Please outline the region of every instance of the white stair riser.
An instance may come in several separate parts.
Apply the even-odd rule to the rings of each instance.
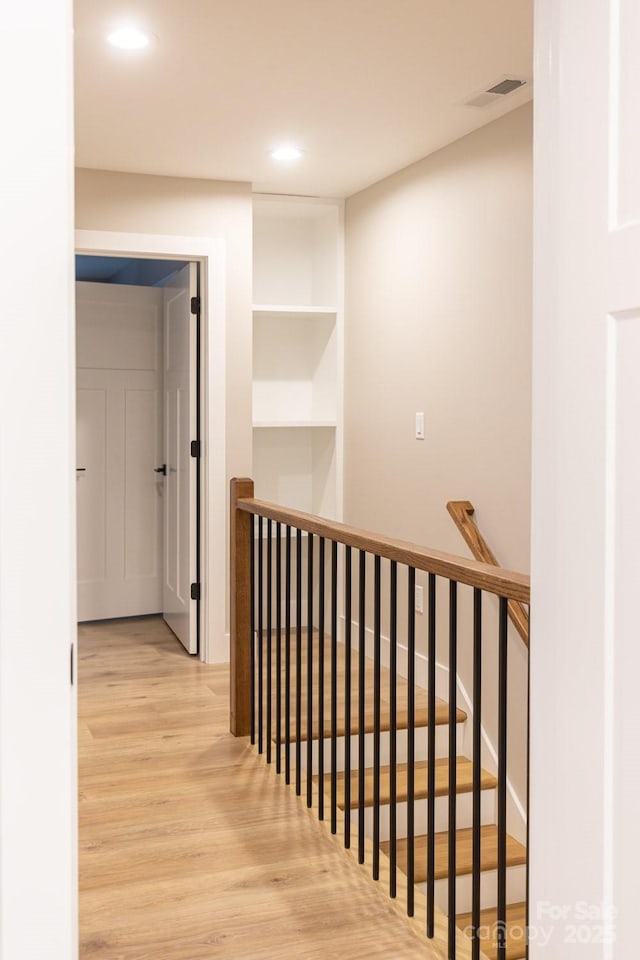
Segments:
[[[507,903],[523,902],[526,898],[526,865],[508,867],[507,872]],[[470,874],[456,878],[456,914],[472,912],[472,878]],[[481,909],[497,906],[497,871],[493,870],[481,873]],[[435,903],[439,910],[448,916],[448,879],[435,881]],[[415,888],[426,896],[426,884],[418,884]]]
[[[417,728],[415,732],[415,762],[427,760],[427,728]],[[448,729],[441,725],[436,728],[436,758],[444,758],[448,757]],[[397,731],[396,746],[396,755],[397,763],[405,763],[407,759],[407,730]],[[388,732],[382,732],[380,744],[380,766],[387,766],[390,761],[390,737]],[[371,732],[365,735],[365,767],[373,767],[374,757],[374,738]],[[345,738],[340,736],[337,740],[337,770],[341,772],[345,769]],[[351,737],[351,769],[355,770],[358,766],[359,739],[357,735]],[[331,770],[331,740],[326,738],[323,742],[325,774]],[[313,775],[317,775],[318,771],[319,746],[317,741],[313,742]],[[307,743],[303,740],[301,744],[302,772],[306,774]],[[457,726],[458,750],[459,755],[461,751],[463,723],[459,723]],[[292,769],[295,763],[295,742],[289,744]],[[276,747],[274,742],[272,746],[272,755],[275,763]],[[282,748],[282,761],[284,766],[285,748],[283,743]]]
[[[507,868],[507,903],[514,903],[526,900],[526,865]],[[456,913],[466,913],[472,910],[472,876],[466,875],[456,878]],[[481,909],[497,906],[497,871],[493,870],[481,873]],[[457,829],[472,827],[472,793],[458,794],[456,811]],[[482,791],[481,822],[485,826],[496,822],[496,789]],[[416,836],[427,834],[427,799],[416,800],[414,811]],[[448,796],[436,798],[435,825],[436,832],[445,831],[448,826]],[[436,730],[436,758],[449,757],[449,733],[447,725],[437,725]],[[415,762],[427,760],[427,728],[415,728]],[[435,894],[436,907],[446,915],[448,911],[448,880],[436,881]],[[407,803],[399,802],[396,808],[396,833],[398,840],[406,837]],[[396,755],[398,764],[407,762],[407,730],[398,730],[396,736]],[[390,814],[388,805],[380,805],[380,842],[388,841]],[[388,731],[382,731],[380,743],[380,766],[388,766],[390,757],[390,737]],[[365,767],[373,767],[374,738],[371,732],[365,735]],[[336,769],[341,772],[345,769],[345,738],[340,736],[337,740]],[[358,769],[359,738],[357,734],[351,736],[351,771]],[[331,768],[331,739],[327,738],[321,743],[324,754],[324,771],[327,775]],[[373,809],[365,808],[365,833],[370,839],[373,835]],[[307,755],[307,744],[304,740],[301,744],[301,762],[303,775],[302,792],[304,796]],[[456,731],[458,756],[462,754],[464,723],[458,723]],[[318,774],[319,743],[314,740],[312,772],[314,776]],[[357,810],[352,810],[352,844],[357,842]],[[292,782],[295,782],[295,745],[292,741],[290,748]],[[426,895],[426,884],[418,884],[415,888]],[[314,807],[317,807],[317,791],[314,787]],[[325,805],[325,818],[329,819],[330,811]],[[282,751],[282,767],[284,773],[284,745]],[[274,764],[276,751],[274,743],[272,752]],[[329,792],[328,782],[325,791]]]
[[[473,800],[472,793],[457,795],[456,817],[458,830],[473,825]],[[481,795],[481,824],[486,825],[495,823],[496,811],[495,790],[484,790]],[[428,803],[426,799],[415,800],[414,809],[414,836],[427,835]],[[435,831],[440,832],[448,829],[448,796],[435,798]],[[397,803],[396,809],[397,813],[396,835],[399,840],[407,836],[407,802]],[[385,805],[380,807],[380,841],[384,842],[390,839],[390,807]],[[365,832],[368,837],[373,838],[373,808],[365,808]],[[358,813],[356,809],[352,813],[352,821],[357,824]]]

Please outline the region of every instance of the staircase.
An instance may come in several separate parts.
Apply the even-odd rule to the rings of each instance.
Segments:
[[[527,890],[526,817],[508,783],[515,757],[526,775],[527,733],[518,741],[508,734],[518,704],[527,704],[521,667],[527,667],[529,578],[487,563],[490,553],[472,525],[473,506],[466,501],[453,504],[465,539],[484,552],[484,562],[441,553],[254,499],[252,480],[231,481],[231,733],[249,737],[281,776],[356,854],[359,864],[370,864],[374,881],[383,881],[394,903],[402,898],[409,918],[419,914],[426,939],[441,960],[515,960],[527,956]],[[425,586],[425,616],[417,625],[415,610],[417,571]],[[458,672],[459,654],[472,674],[471,690],[464,689]],[[496,742],[492,747],[482,724],[488,703]],[[516,680],[511,662],[513,643],[518,644]],[[509,616],[521,636],[508,634]],[[416,679],[418,668],[426,679],[426,690]]]
[[[463,933],[472,928],[472,816],[473,762],[460,754],[456,758],[456,852],[456,924]],[[482,805],[481,852],[481,892],[484,908],[481,914],[481,951],[488,960],[497,960],[496,909],[497,829],[495,816],[497,776],[483,769],[481,773]],[[435,906],[446,916],[448,899],[448,832],[449,772],[448,739],[449,705],[436,697],[435,826]],[[414,879],[416,896],[426,896],[427,866],[427,813],[428,809],[427,760],[428,697],[425,689],[415,687],[414,840]],[[526,957],[526,848],[511,835],[507,836],[507,877],[506,958],[512,960]],[[320,755],[323,750],[324,768],[330,767],[331,664],[324,665],[322,686],[319,682],[319,635],[313,634],[312,688],[311,715],[316,719],[312,727],[312,777],[314,803],[318,804]],[[397,677],[397,756],[395,784],[397,868],[407,876],[407,804],[409,796],[407,753],[408,687],[405,679]],[[338,808],[346,815],[345,792],[349,794],[351,837],[356,836],[360,777],[358,768],[350,770],[349,791],[345,791],[345,737],[347,722],[345,690],[345,643],[337,643],[337,757],[336,798]],[[380,849],[388,859],[391,853],[390,826],[392,791],[392,771],[389,765],[390,697],[391,678],[388,669],[381,667]],[[374,774],[373,760],[374,702],[374,662],[368,655],[365,659],[364,729],[365,733],[364,803],[366,836],[373,840]],[[301,794],[306,794],[307,717],[309,712],[307,654],[309,645],[307,630],[302,631],[300,730]],[[272,714],[280,698],[280,738],[275,723],[270,735],[274,762],[279,748],[284,770],[286,694],[285,674],[286,644],[281,638],[281,671],[279,691],[275,670],[272,674]],[[351,690],[350,707],[351,756],[357,761],[360,705],[357,685]],[[289,638],[289,658],[291,666],[290,716],[296,718],[296,640]],[[330,808],[331,774],[323,775],[324,810]],[[466,712],[457,709],[457,740],[463,743]],[[351,651],[351,678],[358,678],[358,651]],[[296,743],[290,743],[291,780],[295,780]],[[269,641],[263,638],[263,663],[268,662]],[[274,661],[278,636],[271,634],[271,656]],[[325,719],[322,739],[317,718],[322,715]],[[325,699],[320,710],[320,685]],[[325,636],[326,649],[331,639]]]

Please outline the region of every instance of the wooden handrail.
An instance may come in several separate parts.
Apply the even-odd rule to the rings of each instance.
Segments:
[[[501,569],[496,558],[473,519],[475,509],[471,501],[449,501],[447,505],[447,509],[476,560],[486,564],[493,565]],[[529,641],[529,615],[522,603],[528,603],[530,599],[510,598],[508,609],[509,617],[527,646]]]
[[[249,497],[237,499],[235,506],[238,511],[260,516],[385,558],[513,600],[529,604],[530,590],[530,578],[525,575],[509,571],[495,565],[476,561],[425,548],[412,543],[386,537],[381,535]]]

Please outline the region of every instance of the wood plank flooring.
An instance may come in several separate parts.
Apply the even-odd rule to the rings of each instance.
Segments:
[[[84,625],[80,630],[79,691],[80,924],[81,960],[276,960],[366,960],[419,960],[443,954],[420,940],[367,875],[348,858],[327,831],[245,741],[229,735],[229,668],[206,666],[188,655],[158,618]]]

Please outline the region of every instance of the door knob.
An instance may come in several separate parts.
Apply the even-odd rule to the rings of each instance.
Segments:
[[[167,472],[166,467],[166,463],[161,466],[156,468],[154,468],[154,472],[161,474],[165,477]]]

